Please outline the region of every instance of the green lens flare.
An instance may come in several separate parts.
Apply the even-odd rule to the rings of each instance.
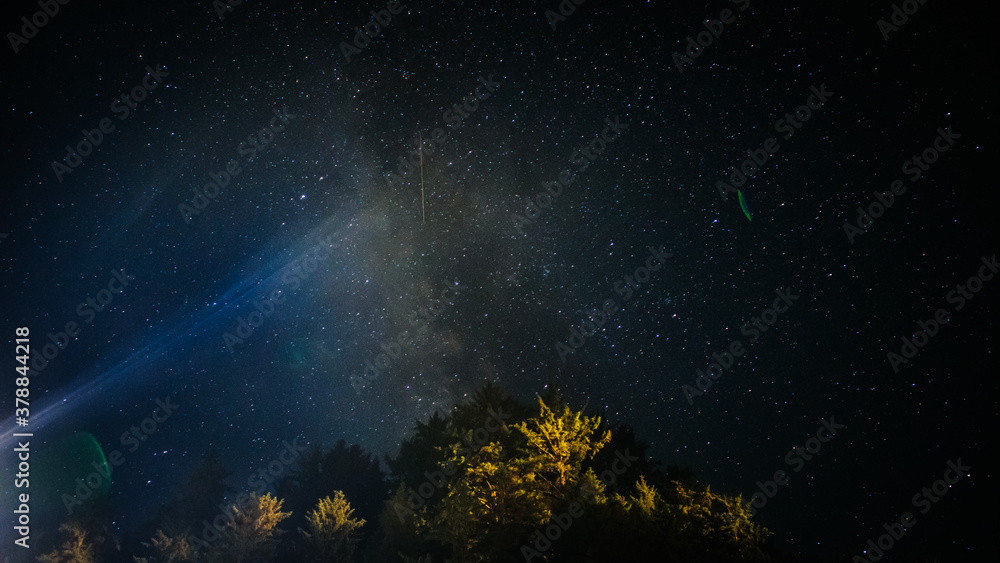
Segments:
[[[106,497],[110,492],[114,476],[98,440],[87,431],[77,431],[56,439],[49,444],[38,448],[38,471],[32,463],[31,487],[33,500],[37,498],[41,514],[51,511],[57,515],[66,516],[66,501],[79,495],[85,497],[70,501],[74,511],[95,500]],[[33,512],[36,505],[32,505]]]
[[[752,218],[747,206],[746,202],[743,196],[741,191],[738,191],[738,199],[741,209],[749,221],[752,221]]]

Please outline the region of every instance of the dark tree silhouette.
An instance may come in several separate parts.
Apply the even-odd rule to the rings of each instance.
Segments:
[[[217,454],[206,455],[174,499],[156,514],[155,528],[143,537],[140,563],[241,563],[275,561],[453,562],[458,563],[654,561],[663,562],[806,561],[776,552],[767,539],[772,533],[752,521],[743,497],[720,494],[697,482],[692,470],[675,466],[659,469],[660,462],[647,458],[647,447],[627,424],[609,424],[601,414],[574,409],[552,385],[536,398],[537,405],[529,409],[489,382],[446,414],[435,414],[425,422],[416,421],[414,435],[402,443],[398,456],[386,462],[392,473],[386,474],[375,457],[341,439],[331,449],[311,448],[277,487],[277,496],[253,494],[248,504],[233,509],[225,533],[207,545],[191,541],[201,523],[214,520],[226,491],[226,470]],[[125,559],[121,544],[107,528],[106,503],[97,503],[62,529],[66,538],[41,560],[53,562],[115,563]]]

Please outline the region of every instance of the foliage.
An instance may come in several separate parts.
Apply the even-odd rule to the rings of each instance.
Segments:
[[[59,530],[68,537],[60,547],[47,554],[38,557],[38,561],[42,563],[95,563],[97,560],[95,555],[93,543],[101,543],[102,539],[90,540],[90,535],[80,523],[72,521],[60,526]]]
[[[348,446],[344,440],[339,440],[333,448],[324,450],[321,445],[313,446],[303,453],[290,472],[278,482],[276,487],[277,495],[285,501],[284,506],[293,513],[286,524],[289,529],[308,529],[307,515],[316,507],[317,498],[340,495],[349,499],[356,519],[376,522],[392,488],[377,459],[356,445]],[[377,530],[368,525],[353,536],[358,549],[363,549]],[[281,554],[286,557],[295,557],[295,554]]]
[[[353,510],[341,491],[336,491],[332,500],[328,495],[319,501],[316,508],[307,514],[308,530],[302,530],[311,558],[316,562],[351,562],[358,541],[352,535],[365,524],[365,520],[352,518]]]
[[[149,559],[134,559],[139,563],[243,563],[272,561],[387,562],[510,562],[523,560],[584,563],[610,561],[711,562],[770,561],[769,531],[753,522],[742,498],[719,494],[697,483],[692,472],[672,465],[662,472],[628,426],[609,427],[600,416],[571,408],[553,387],[537,398],[537,410],[529,410],[490,383],[448,413],[417,424],[415,434],[401,445],[397,458],[386,460],[393,473],[388,479],[376,459],[341,440],[331,451],[318,448],[303,455],[295,470],[278,484],[279,497],[252,495],[244,508],[233,507],[225,532],[200,551],[189,543],[196,518],[217,516],[217,506],[206,506],[208,500],[223,495],[225,469],[217,457],[207,456],[173,503],[155,515],[161,524],[147,544]],[[70,539],[39,560],[53,562],[96,562],[101,555],[93,546],[102,540],[78,523],[63,526]],[[378,526],[365,529],[366,517],[349,502],[357,497]],[[286,500],[300,511],[296,521],[282,509]],[[284,529],[299,529],[301,533],[281,542]]]
[[[548,494],[557,498],[565,498],[569,486],[577,483],[583,463],[591,458],[611,440],[611,431],[606,431],[598,437],[593,437],[601,424],[600,417],[585,417],[582,412],[573,412],[568,405],[562,405],[558,413],[549,408],[541,397],[539,397],[540,412],[538,417],[514,426],[526,437],[528,457],[524,464],[532,476],[542,481]]]
[[[261,496],[252,492],[246,507],[242,509],[235,506],[230,508],[234,513],[232,520],[227,523],[226,532],[221,539],[214,544],[209,556],[210,561],[221,563],[244,563],[271,560],[278,543],[278,537],[285,532],[277,527],[291,513],[281,512],[282,501],[268,494]]]
[[[135,558],[137,563],[184,563],[197,561],[196,549],[189,543],[186,533],[181,533],[169,536],[161,530],[157,530],[156,534],[149,542],[141,544],[155,551],[155,555],[150,558]]]

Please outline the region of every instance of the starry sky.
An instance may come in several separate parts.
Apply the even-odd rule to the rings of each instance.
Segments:
[[[0,211],[0,300],[7,355],[2,358],[3,513],[12,505],[14,328],[28,326],[35,351],[74,322],[78,332],[30,380],[30,430],[39,451],[71,431],[88,431],[109,449],[166,396],[180,406],[119,469],[114,495],[124,528],[136,501],[162,502],[208,448],[217,448],[239,476],[276,457],[283,439],[330,444],[342,438],[379,455],[394,454],[416,421],[449,408],[489,380],[525,401],[554,384],[576,405],[632,425],[657,460],[692,466],[713,491],[749,496],[831,417],[844,426],[756,515],[788,552],[856,554],[957,458],[972,468],[902,541],[896,553],[932,550],[970,557],[985,538],[984,510],[997,495],[990,462],[996,417],[998,282],[985,281],[960,310],[947,298],[995,256],[995,116],[988,14],[931,1],[890,30],[892,3],[624,2],[588,0],[560,18],[557,0],[470,3],[406,0],[365,47],[344,50],[385,2],[245,2],[219,16],[209,0],[182,3],[70,2],[26,43],[4,45],[0,83],[3,177]],[[942,307],[951,318],[908,363],[892,365],[888,356]],[[771,141],[774,150],[739,190],[748,210],[716,186]],[[683,391],[736,340],[746,349],[700,396]],[[426,328],[365,386],[352,384],[414,322]],[[899,179],[905,189],[865,233],[852,234],[859,213]],[[563,352],[586,317],[611,298],[620,308],[572,353]],[[32,2],[14,2],[1,20],[6,35],[39,8]],[[756,336],[746,325],[772,307],[779,292],[796,295]],[[936,142],[949,149],[916,173],[911,160]],[[687,38],[708,37],[714,24],[717,35],[690,57]],[[66,150],[102,138],[78,163]],[[423,142],[426,148],[417,166],[401,164]],[[226,185],[202,200],[213,177]],[[658,254],[657,271],[637,272]]]

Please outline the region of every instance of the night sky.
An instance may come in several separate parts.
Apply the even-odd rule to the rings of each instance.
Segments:
[[[237,481],[277,456],[284,441],[330,445],[342,438],[378,455],[394,455],[414,426],[492,380],[525,402],[554,384],[572,405],[633,426],[658,461],[690,466],[713,491],[750,496],[832,417],[841,428],[755,516],[789,553],[856,555],[958,459],[970,469],[891,551],[895,560],[926,551],[975,562],[995,516],[998,281],[988,281],[997,265],[994,16],[931,0],[890,30],[893,3],[635,2],[588,0],[550,24],[560,2],[405,2],[365,48],[343,48],[386,2],[245,2],[218,15],[211,2],[75,2],[66,4],[31,38],[12,47],[10,38],[39,7],[33,2],[11,2],[2,16],[0,262],[1,373],[2,554],[13,553],[15,432],[34,432],[30,448],[39,454],[73,431],[90,432],[105,450],[125,450],[111,496],[122,529],[168,498],[210,448],[220,452]],[[18,428],[14,415],[16,327],[30,328],[30,423]],[[178,406],[133,452],[123,449],[118,437],[168,398]],[[941,309],[949,319],[905,364],[890,357]],[[866,231],[858,227],[859,206],[869,210],[881,192],[890,204]],[[592,336],[574,336],[589,315],[602,322]],[[418,339],[379,359],[407,329]],[[61,346],[40,370],[48,332]],[[700,381],[715,354],[730,366]],[[56,530],[37,526],[32,538],[45,542]],[[709,45],[684,54],[700,32]],[[731,166],[751,172],[742,183]]]

